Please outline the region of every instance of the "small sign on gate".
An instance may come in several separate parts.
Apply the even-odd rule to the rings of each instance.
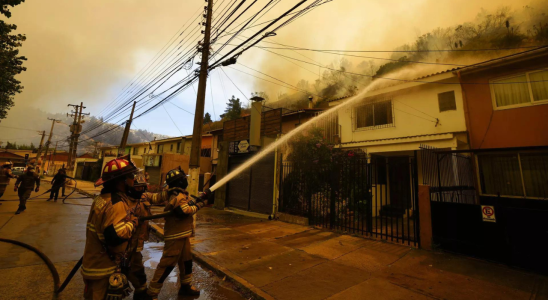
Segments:
[[[496,222],[494,206],[481,205],[482,213],[482,217],[484,222],[491,222],[495,223]]]

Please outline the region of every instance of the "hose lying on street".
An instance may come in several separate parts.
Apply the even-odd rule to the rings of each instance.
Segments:
[[[57,294],[62,292],[80,267],[81,266],[83,257],[79,260],[75,266],[71,271],[65,280],[61,285],[60,280],[58,272],[51,260],[42,252],[36,248],[32,246],[22,242],[10,239],[0,238],[0,242],[8,243],[20,246],[32,251],[40,257],[45,263],[50,271],[53,278],[54,284],[54,293]]]

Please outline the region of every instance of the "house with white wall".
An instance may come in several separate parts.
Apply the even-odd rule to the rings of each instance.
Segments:
[[[340,148],[348,150],[363,151],[375,166],[373,178],[374,185],[373,192],[384,204],[373,211],[374,215],[382,214],[384,209],[386,213],[402,213],[411,208],[412,178],[412,165],[417,158],[419,164],[421,159],[413,156],[415,150],[419,150],[422,145],[449,150],[469,149],[466,129],[465,110],[460,82],[453,70],[448,70],[407,81],[397,81],[372,90],[358,98],[355,104],[341,109],[337,112],[340,134]],[[335,106],[347,101],[352,101],[355,96],[329,101],[330,106]],[[420,167],[417,176],[421,178]]]

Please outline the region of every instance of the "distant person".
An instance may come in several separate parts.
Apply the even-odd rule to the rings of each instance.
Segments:
[[[64,169],[60,169],[54,177],[51,182],[52,186],[50,196],[48,200],[47,201],[54,199],[54,202],[56,202],[58,198],[60,188],[65,186],[66,175]]]
[[[33,165],[29,165],[25,173],[18,177],[14,187],[14,191],[18,191],[19,201],[20,201],[19,207],[15,214],[19,214],[25,210],[26,210],[26,201],[30,196],[33,190],[38,193],[40,185],[40,180],[39,175],[35,173],[35,169]],[[18,190],[19,186],[20,187],[19,192]]]
[[[11,170],[12,166],[12,162],[8,161],[3,164],[0,170],[0,198],[2,197],[5,191],[5,190],[9,184],[11,178],[17,178],[17,176],[12,174]],[[0,205],[2,204],[1,202]]]

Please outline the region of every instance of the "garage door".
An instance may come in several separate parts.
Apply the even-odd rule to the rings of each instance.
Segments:
[[[270,214],[272,210],[274,175],[274,153],[267,155],[267,156],[256,163],[250,168],[242,172],[232,179],[227,185],[227,206],[250,211],[266,214]],[[251,158],[251,155],[244,155],[240,156],[233,156],[229,158],[229,173],[237,168],[247,160]]]

